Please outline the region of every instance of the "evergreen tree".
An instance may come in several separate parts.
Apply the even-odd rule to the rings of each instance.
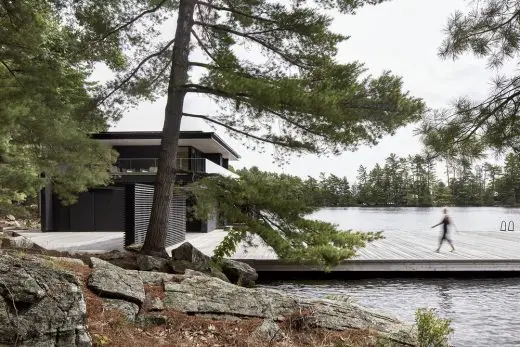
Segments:
[[[452,194],[451,190],[444,182],[440,181],[439,181],[434,185],[433,190],[433,202],[435,206],[447,206],[452,204]]]
[[[304,218],[318,209],[308,203],[305,183],[297,177],[287,175],[263,172],[256,168],[237,170],[240,180],[216,176],[205,178],[193,188],[197,201],[197,213],[201,216],[207,215],[215,206],[219,206],[219,212],[224,219],[237,225],[228,234],[214,252],[216,258],[231,256],[239,242],[247,238],[248,233],[254,233],[274,249],[280,258],[294,261],[315,263],[327,267],[337,265],[340,261],[353,257],[357,249],[363,247],[367,242],[380,237],[380,233],[364,233],[341,230],[329,223]]]
[[[497,183],[498,193],[498,198],[503,205],[511,206],[515,206],[520,203],[520,155],[511,153],[506,156],[503,175]]]
[[[423,102],[403,92],[401,79],[387,72],[376,78],[365,75],[366,69],[359,63],[339,64],[334,60],[337,44],[348,37],[330,31],[331,18],[323,10],[336,10],[343,14],[351,14],[363,5],[383,2],[368,0],[363,1],[341,0],[333,2],[327,0],[278,2],[265,0],[245,1],[150,0],[146,1],[128,0],[84,0],[66,2],[86,36],[90,38],[93,50],[111,50],[122,54],[121,78],[114,84],[114,91],[107,94],[116,99],[122,94],[133,98],[164,92],[167,97],[162,141],[153,204],[148,231],[142,251],[148,254],[163,254],[169,206],[173,190],[180,124],[183,117],[198,118],[227,129],[245,140],[275,145],[281,152],[338,153],[364,143],[373,144],[385,134],[391,134],[398,128],[420,118],[423,110]],[[206,96],[216,101],[221,109],[214,114],[188,114],[183,106],[186,95],[191,93]],[[178,18],[174,36],[157,33],[163,23],[174,16]],[[254,57],[237,53],[245,47],[257,53]],[[203,53],[205,59],[195,59],[194,50]],[[157,46],[150,43],[154,37],[158,38]],[[127,62],[140,62],[134,66]]]
[[[304,182],[305,186],[305,190],[310,197],[311,205],[315,207],[320,206],[325,206],[322,193],[321,188],[318,182],[315,178],[308,176],[306,180]]]
[[[369,172],[368,177],[368,186],[370,187],[369,194],[369,201],[373,204],[377,206],[386,206],[386,194],[384,188],[383,182],[384,182],[383,170],[377,162],[373,169]]]
[[[80,39],[78,33],[68,29],[58,15],[55,7],[47,0],[0,1],[0,215],[12,210],[13,204],[36,198],[41,188],[52,182],[55,192],[65,202],[73,202],[77,194],[92,186],[105,185],[111,180],[109,170],[116,157],[112,150],[89,138],[90,133],[105,130],[110,116],[100,111],[93,97],[95,86],[86,81],[91,71],[87,63],[95,57],[88,52],[81,52],[77,46]]]
[[[475,100],[465,97],[459,99],[451,110],[433,113],[425,123],[423,130],[428,143],[436,145],[437,149],[449,149],[463,144],[472,146],[476,144],[500,151],[513,150],[520,153],[520,122],[518,122],[518,113],[520,105],[520,88],[518,71],[512,74],[501,74],[494,80],[495,88],[484,100]],[[449,20],[446,30],[447,36],[440,49],[440,56],[455,59],[464,54],[471,53],[478,57],[487,58],[490,68],[499,69],[507,62],[517,63],[520,44],[520,8],[517,0],[485,0],[475,2],[467,14],[457,10]]]

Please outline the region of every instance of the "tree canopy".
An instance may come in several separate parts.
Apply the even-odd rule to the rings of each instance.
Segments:
[[[77,193],[95,185],[105,185],[110,179],[109,168],[115,157],[111,150],[90,139],[87,134],[105,129],[107,125],[107,116],[98,110],[92,97],[92,85],[86,81],[91,71],[84,63],[86,57],[74,53],[77,36],[61,24],[54,8],[48,1],[0,1],[0,211],[4,212],[13,207],[13,202],[22,202],[28,197],[35,197],[41,188],[49,182],[53,182],[55,192],[65,201],[73,201]]]
[[[358,169],[358,174],[355,180],[350,181],[345,177],[339,177],[333,174],[326,175],[322,173],[318,179],[310,177],[303,180],[307,199],[310,205],[320,207],[370,206],[401,207],[406,206],[423,207],[452,205],[453,206],[520,206],[520,173],[519,168],[520,158],[519,154],[509,153],[502,164],[489,163],[484,160],[473,160],[463,157],[440,161],[431,157],[427,153],[399,157],[395,154],[390,154],[383,163],[378,163],[370,169],[362,165]],[[440,167],[434,164],[442,164],[440,170],[435,169]]]
[[[193,190],[198,202],[196,212],[202,218],[217,209],[220,217],[228,223],[234,224],[233,229],[229,231],[223,242],[216,249],[214,255],[218,258],[232,255],[240,241],[248,239],[248,234],[256,234],[268,245],[272,247],[281,258],[298,262],[309,262],[327,267],[337,265],[340,261],[353,257],[358,249],[364,247],[367,242],[381,237],[380,233],[357,232],[341,230],[331,223],[308,219],[308,215],[319,208],[313,205],[305,184],[300,178],[288,175],[263,172],[254,167],[237,171],[240,180],[218,176],[207,177],[195,185]]]
[[[63,188],[63,196],[70,197],[68,192],[79,191],[90,185],[106,183],[110,175],[101,173],[113,158],[107,150],[89,141],[85,133],[102,129],[112,118],[142,100],[166,95],[165,117],[153,207],[143,253],[154,254],[163,251],[169,207],[175,181],[177,146],[182,117],[200,118],[214,125],[223,127],[243,139],[260,144],[272,144],[282,153],[340,153],[362,144],[376,144],[381,137],[421,117],[424,109],[423,102],[404,91],[401,79],[387,71],[376,77],[369,75],[361,62],[340,62],[335,58],[338,44],[348,38],[344,33],[335,33],[330,30],[332,18],[327,11],[334,10],[343,15],[351,15],[361,6],[378,4],[384,0],[327,0],[276,2],[264,0],[241,1],[227,0],[208,1],[188,0],[121,0],[105,1],[97,0],[3,2],[2,22],[13,27],[13,8],[25,8],[32,17],[30,25],[18,33],[27,32],[31,45],[27,45],[9,29],[1,38],[10,37],[8,52],[19,52],[17,56],[5,55],[2,73],[7,83],[26,83],[18,63],[46,69],[35,73],[27,67],[26,78],[40,78],[30,84],[35,86],[49,84],[45,92],[54,98],[48,111],[43,106],[42,113],[59,115],[40,123],[42,139],[20,129],[20,139],[35,139],[37,143],[45,144],[45,140],[59,142],[64,149],[48,151],[47,156],[56,155],[59,159],[46,158],[44,167],[35,166],[35,172],[44,172]],[[219,111],[213,114],[187,114],[184,109],[185,96],[191,93],[205,96],[217,103]],[[113,80],[92,86],[85,80],[95,65],[103,63],[113,74]],[[20,43],[32,59],[17,63],[22,54],[16,48]],[[42,147],[21,142],[20,146],[8,153]],[[44,157],[39,152],[28,161],[35,162]],[[76,181],[61,179],[67,175],[78,176]],[[38,99],[32,95],[23,100],[25,104]],[[175,30],[165,31],[176,18]],[[70,162],[67,170],[55,163]],[[77,156],[78,148],[84,148],[85,155]],[[32,119],[24,113],[23,122]],[[52,70],[52,76],[44,77]]]
[[[466,13],[458,11],[451,16],[446,27],[446,37],[439,51],[441,57],[456,59],[464,54],[472,54],[478,57],[487,59],[489,67],[498,71],[492,92],[483,100],[476,100],[471,97],[463,96],[453,105],[453,109],[434,112],[427,119],[422,129],[426,144],[439,151],[448,152],[459,146],[464,147],[459,151],[463,152],[468,150],[478,152],[486,148],[501,152],[513,151],[520,152],[520,124],[518,120],[518,113],[520,106],[520,76],[517,71],[510,73],[500,73],[501,68],[508,63],[517,64],[520,40],[520,3],[515,0],[485,0],[473,2],[471,9]]]
[[[115,0],[108,3],[97,0],[85,0],[68,4],[75,8],[76,17],[97,49],[121,52],[123,62],[136,62],[126,65],[110,96],[123,95],[150,97],[162,89],[167,95],[161,154],[148,233],[143,249],[146,254],[160,253],[164,246],[169,204],[174,184],[175,163],[181,119],[185,117],[199,118],[227,129],[242,138],[273,145],[282,152],[339,153],[365,143],[374,144],[385,134],[391,134],[399,127],[419,119],[423,110],[423,103],[402,90],[402,79],[387,72],[378,77],[369,76],[361,63],[338,63],[335,59],[338,44],[348,38],[344,35],[331,32],[329,27],[333,19],[323,10],[334,9],[343,14],[352,14],[358,7],[383,2],[342,0],[333,2],[327,0],[278,2],[262,0],[246,1],[148,1]],[[189,114],[184,111],[185,96],[190,93],[203,95],[217,102],[220,107],[216,114]],[[151,35],[176,13],[177,17],[176,33],[158,33],[156,42],[149,45]],[[204,60],[194,59],[194,49],[204,54]]]

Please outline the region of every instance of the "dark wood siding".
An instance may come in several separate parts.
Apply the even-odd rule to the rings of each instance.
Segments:
[[[87,192],[81,193],[78,197],[78,201],[74,204],[69,206],[70,220],[70,225],[69,230],[76,231],[96,231],[95,225],[94,204],[94,195],[97,193],[93,191],[91,192]]]
[[[94,195],[94,206],[95,230],[100,231],[120,231],[124,230],[124,210],[125,192],[123,187],[114,189],[105,189],[97,190]]]
[[[60,231],[124,231],[125,193],[123,187],[109,187],[105,189],[94,189],[80,194],[76,203],[69,206],[63,206],[55,195],[53,199],[53,230]]]

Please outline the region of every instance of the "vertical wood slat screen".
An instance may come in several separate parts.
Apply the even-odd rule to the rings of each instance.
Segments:
[[[153,198],[154,186],[145,184],[134,184],[133,210],[130,216],[133,214],[133,230],[126,230],[133,234],[126,237],[125,244],[133,243],[140,244],[144,243],[145,238],[149,222]],[[171,203],[166,241],[166,247],[170,246],[185,240],[186,228],[186,197],[183,193],[175,192]]]

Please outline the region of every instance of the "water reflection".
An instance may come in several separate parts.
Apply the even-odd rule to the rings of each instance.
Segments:
[[[445,314],[449,314],[452,310],[453,307],[452,298],[449,293],[449,289],[448,284],[443,281],[438,285],[437,289],[439,297],[439,306],[441,310],[441,312]]]
[[[416,308],[435,308],[441,316],[452,319],[455,332],[451,341],[453,345],[460,347],[473,346],[477,347],[498,346],[520,346],[520,279],[514,277],[508,279],[485,279],[471,280],[449,279],[403,279],[340,281],[274,283],[264,284],[263,286],[272,287],[297,294],[316,297],[323,297],[329,294],[351,296],[362,305],[385,311],[402,320],[413,323]]]

